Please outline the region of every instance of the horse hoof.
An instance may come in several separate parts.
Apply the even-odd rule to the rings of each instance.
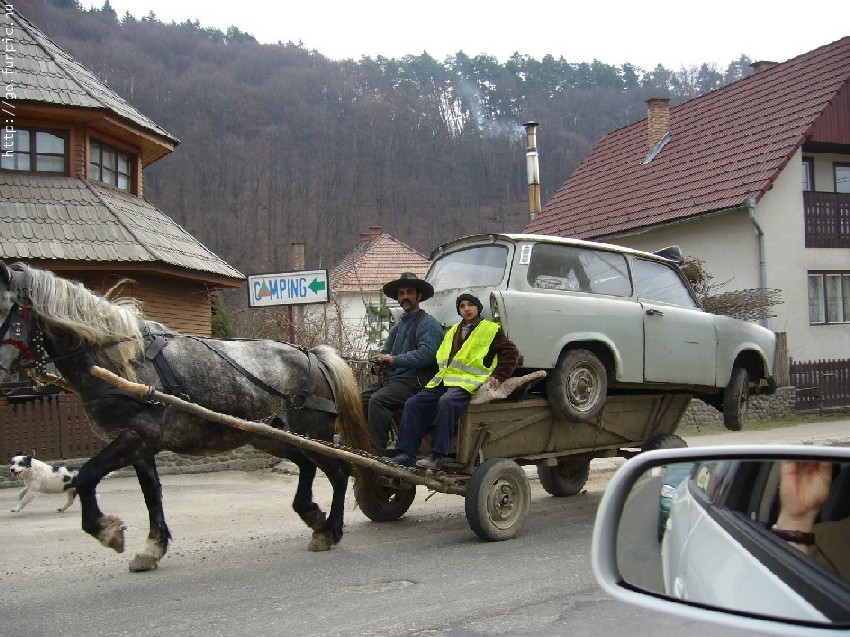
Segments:
[[[103,546],[113,549],[118,553],[122,553],[125,549],[124,534],[126,527],[121,519],[115,516],[105,516],[102,520],[102,528],[97,538]]]
[[[158,568],[158,559],[151,556],[142,556],[136,555],[129,565],[129,570],[132,572],[143,572],[152,570]]]
[[[332,540],[325,534],[316,532],[313,536],[310,543],[309,542],[308,550],[312,552],[317,552],[330,550],[332,548],[333,544]]]

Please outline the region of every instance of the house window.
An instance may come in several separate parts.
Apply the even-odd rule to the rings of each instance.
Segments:
[[[802,188],[804,192],[815,191],[814,174],[814,159],[811,157],[804,157],[802,163],[803,175]]]
[[[838,193],[850,193],[850,163],[835,163],[834,166],[835,192]]]
[[[132,155],[107,144],[92,140],[90,144],[89,178],[109,185],[122,190],[129,191],[132,181]]]
[[[17,129],[12,133],[11,138],[4,137],[2,159],[0,159],[0,168],[12,171],[54,173],[66,174],[66,136],[62,132],[32,129]]]
[[[808,292],[810,324],[822,324],[845,323],[850,322],[850,272],[830,272],[814,273],[810,272],[808,276]]]

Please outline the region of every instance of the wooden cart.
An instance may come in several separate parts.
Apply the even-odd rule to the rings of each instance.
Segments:
[[[459,424],[452,454],[438,473],[396,467],[396,472],[382,474],[379,479],[384,490],[362,490],[355,484],[354,493],[361,510],[373,521],[387,521],[401,518],[414,501],[417,484],[424,484],[435,491],[465,495],[465,515],[472,530],[485,540],[502,540],[514,537],[523,525],[529,509],[530,485],[523,465],[535,465],[543,488],[553,496],[561,497],[579,494],[588,478],[592,458],[621,456],[628,457],[643,450],[685,445],[684,441],[674,433],[691,397],[679,394],[658,395],[610,395],[603,410],[593,422],[575,423],[557,419],[544,398],[530,397],[521,400],[471,405]],[[427,438],[421,451],[427,452]]]

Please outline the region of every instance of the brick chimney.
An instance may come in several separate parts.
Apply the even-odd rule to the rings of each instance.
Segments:
[[[381,230],[381,226],[370,226],[370,240],[374,239],[378,237],[382,234]]]
[[[777,65],[779,63],[768,61],[757,61],[750,64],[754,74],[757,74],[763,71],[765,71]]]
[[[359,233],[359,244],[363,244],[369,241],[370,239],[370,235],[371,234],[363,232]]]
[[[656,98],[650,98],[646,101],[648,108],[648,148],[651,149],[655,147],[669,131],[669,98],[654,97]]]

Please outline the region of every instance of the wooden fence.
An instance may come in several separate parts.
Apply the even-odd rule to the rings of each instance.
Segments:
[[[75,394],[55,393],[41,396],[26,396],[0,397],[0,462],[7,462],[13,455],[35,452],[37,458],[48,460],[91,457],[106,445],[92,432],[79,398]]]
[[[850,359],[796,362],[792,359],[789,364],[790,376],[790,382],[796,389],[796,408],[803,410],[850,406]]]

